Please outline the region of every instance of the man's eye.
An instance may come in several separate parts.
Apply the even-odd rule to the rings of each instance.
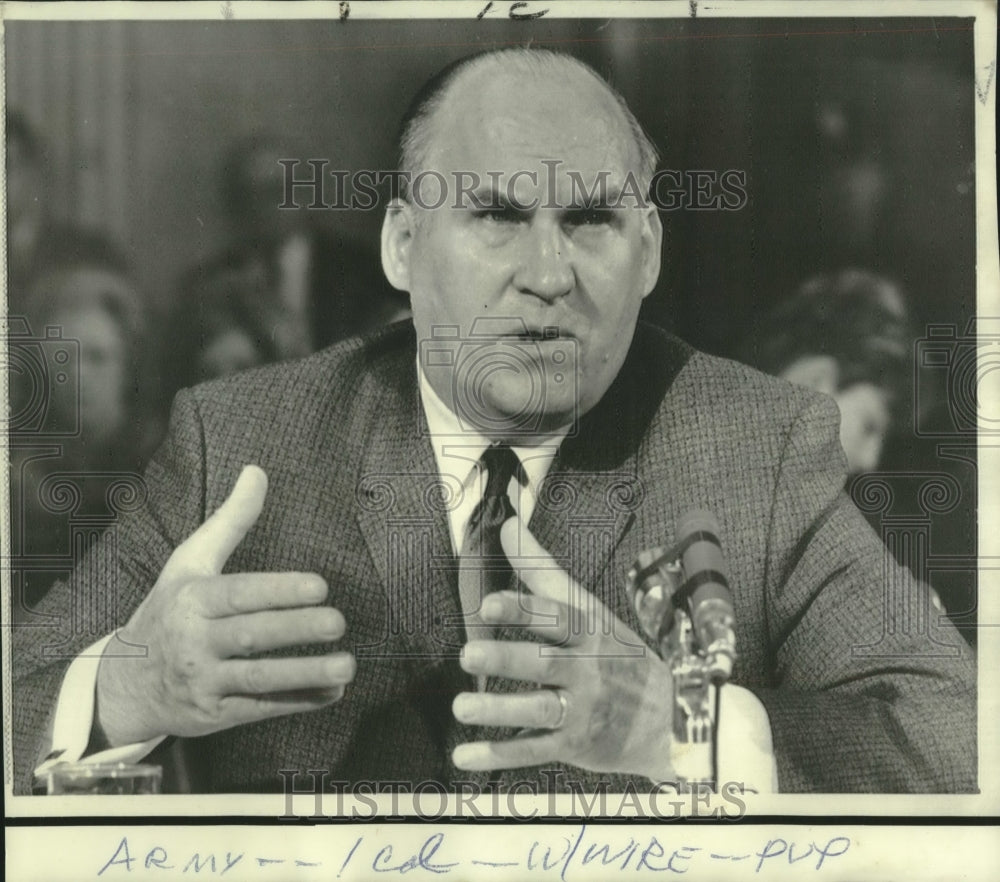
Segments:
[[[523,219],[524,215],[520,212],[509,208],[488,208],[475,211],[474,214],[475,217],[492,223],[505,224],[515,223]]]
[[[612,222],[614,215],[613,211],[608,208],[590,208],[586,209],[579,209],[568,213],[566,219],[567,223],[572,226],[592,226],[605,225]]]

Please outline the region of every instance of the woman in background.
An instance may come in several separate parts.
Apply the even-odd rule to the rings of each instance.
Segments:
[[[22,591],[14,595],[14,620],[22,623],[66,563],[87,551],[100,531],[74,529],[82,523],[105,526],[112,522],[121,503],[141,493],[141,474],[151,449],[158,443],[161,427],[148,406],[157,399],[149,384],[153,374],[147,361],[145,305],[124,262],[110,243],[65,255],[37,272],[24,300],[24,315],[31,333],[21,341],[12,336],[12,413],[38,413],[30,431],[20,430],[16,418],[11,424],[12,500],[12,551],[34,562],[22,572]],[[51,569],[41,568],[46,558],[51,561]]]
[[[841,412],[841,441],[851,475],[876,469],[897,408],[904,402],[911,362],[912,341],[904,298],[899,288],[888,279],[860,269],[847,269],[835,274],[812,277],[765,318],[761,333],[754,336],[743,354],[744,360],[764,371],[832,396]]]

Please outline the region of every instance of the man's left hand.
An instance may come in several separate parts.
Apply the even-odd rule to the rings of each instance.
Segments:
[[[515,571],[531,593],[499,591],[484,599],[480,615],[487,624],[520,626],[549,642],[471,641],[464,649],[460,664],[469,674],[495,676],[537,683],[538,690],[509,694],[479,692],[458,694],[452,706],[456,718],[465,724],[509,726],[526,730],[508,741],[463,743],[454,750],[453,759],[457,767],[471,771],[523,767],[558,761],[595,771],[640,774],[662,782],[674,779],[670,763],[672,679],[668,665],[599,600],[570,577],[538,543],[519,519],[511,518],[502,528],[501,541]]]

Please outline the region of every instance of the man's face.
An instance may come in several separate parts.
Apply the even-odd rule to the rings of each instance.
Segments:
[[[642,208],[628,195],[614,208],[586,197],[602,179],[611,203],[631,171],[638,181],[638,151],[614,98],[583,72],[555,70],[549,78],[531,77],[492,65],[466,75],[454,86],[435,116],[426,158],[428,168],[443,176],[448,197],[439,208],[440,180],[430,175],[405,206],[387,217],[382,260],[392,283],[410,292],[424,372],[438,394],[458,414],[492,437],[521,437],[566,425],[595,405],[616,376],[629,348],[642,299],[653,289],[659,270],[661,228],[654,208]]]
[[[78,341],[80,349],[79,374],[79,402],[74,394],[68,398],[58,396],[53,399],[53,406],[71,418],[78,407],[82,422],[84,438],[91,444],[98,445],[101,441],[111,438],[122,429],[128,416],[126,398],[128,374],[126,358],[127,343],[120,325],[109,311],[96,305],[79,306],[57,311],[51,323],[61,328],[64,336]],[[65,391],[75,390],[75,384],[65,384]]]
[[[837,403],[841,414],[840,437],[847,460],[849,472],[855,474],[876,469],[880,461],[882,448],[890,424],[890,411],[887,391],[869,383],[861,382],[852,385],[835,393],[833,397]]]

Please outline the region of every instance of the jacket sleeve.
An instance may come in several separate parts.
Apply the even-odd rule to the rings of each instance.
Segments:
[[[971,649],[947,619],[933,591],[895,563],[882,542],[843,492],[844,471],[838,436],[839,416],[832,401],[812,399],[794,421],[780,462],[771,508],[765,585],[773,678],[770,688],[756,690],[770,717],[781,792],[967,792],[976,790],[976,673]]]
[[[185,391],[175,398],[168,435],[146,470],[140,492],[118,502],[124,512],[77,564],[69,579],[55,584],[32,612],[32,623],[14,628],[11,645],[13,781],[14,793],[31,793],[33,771],[46,754],[52,713],[65,675],[72,661],[96,641],[126,623],[157,578],[174,547],[203,521],[205,496],[204,447],[201,424],[193,398]],[[126,654],[142,653],[145,649],[118,641],[114,636],[105,651]]]

